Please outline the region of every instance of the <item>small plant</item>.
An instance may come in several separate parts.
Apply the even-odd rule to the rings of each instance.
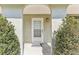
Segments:
[[[62,25],[61,25],[56,33],[56,38],[55,36],[56,40],[55,49],[54,54],[61,55],[74,55],[79,54],[79,20],[74,18],[73,16],[67,16],[63,21]]]
[[[15,33],[14,26],[9,22],[8,22],[6,18],[0,15],[0,55],[16,55],[20,54],[20,45],[17,37]]]

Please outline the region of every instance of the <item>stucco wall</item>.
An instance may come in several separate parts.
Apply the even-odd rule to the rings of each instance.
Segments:
[[[52,27],[51,22],[52,24],[51,20],[52,21],[50,18],[50,15],[46,14],[25,14],[27,15],[23,15],[23,32],[24,30],[23,34],[24,42],[27,43],[31,43],[32,41],[32,18],[43,18],[44,20],[44,24],[43,22],[44,28],[44,41],[49,42],[50,42],[52,37],[51,38],[52,34]],[[46,21],[46,18],[48,18],[48,21]]]

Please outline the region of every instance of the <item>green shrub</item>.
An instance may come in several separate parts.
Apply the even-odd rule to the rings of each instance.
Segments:
[[[79,54],[79,20],[78,19],[74,19],[76,18],[72,16],[67,16],[63,21],[62,25],[61,25],[56,33],[56,37],[54,38],[56,38],[56,42],[55,47],[54,54],[61,55],[74,55]]]
[[[11,23],[6,20],[6,18],[0,15],[0,55],[16,55],[20,54],[20,45],[17,37],[15,33],[14,27]]]

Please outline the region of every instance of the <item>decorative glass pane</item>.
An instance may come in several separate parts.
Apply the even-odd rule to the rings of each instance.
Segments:
[[[34,21],[34,29],[41,29],[41,21]]]
[[[41,37],[41,21],[34,21],[34,27],[33,25],[34,31],[34,37]]]
[[[41,30],[39,29],[34,29],[34,37],[41,37]]]

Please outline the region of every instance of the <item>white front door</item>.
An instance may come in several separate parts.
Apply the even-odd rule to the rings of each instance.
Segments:
[[[32,45],[40,45],[40,43],[43,43],[43,18],[32,18]]]

